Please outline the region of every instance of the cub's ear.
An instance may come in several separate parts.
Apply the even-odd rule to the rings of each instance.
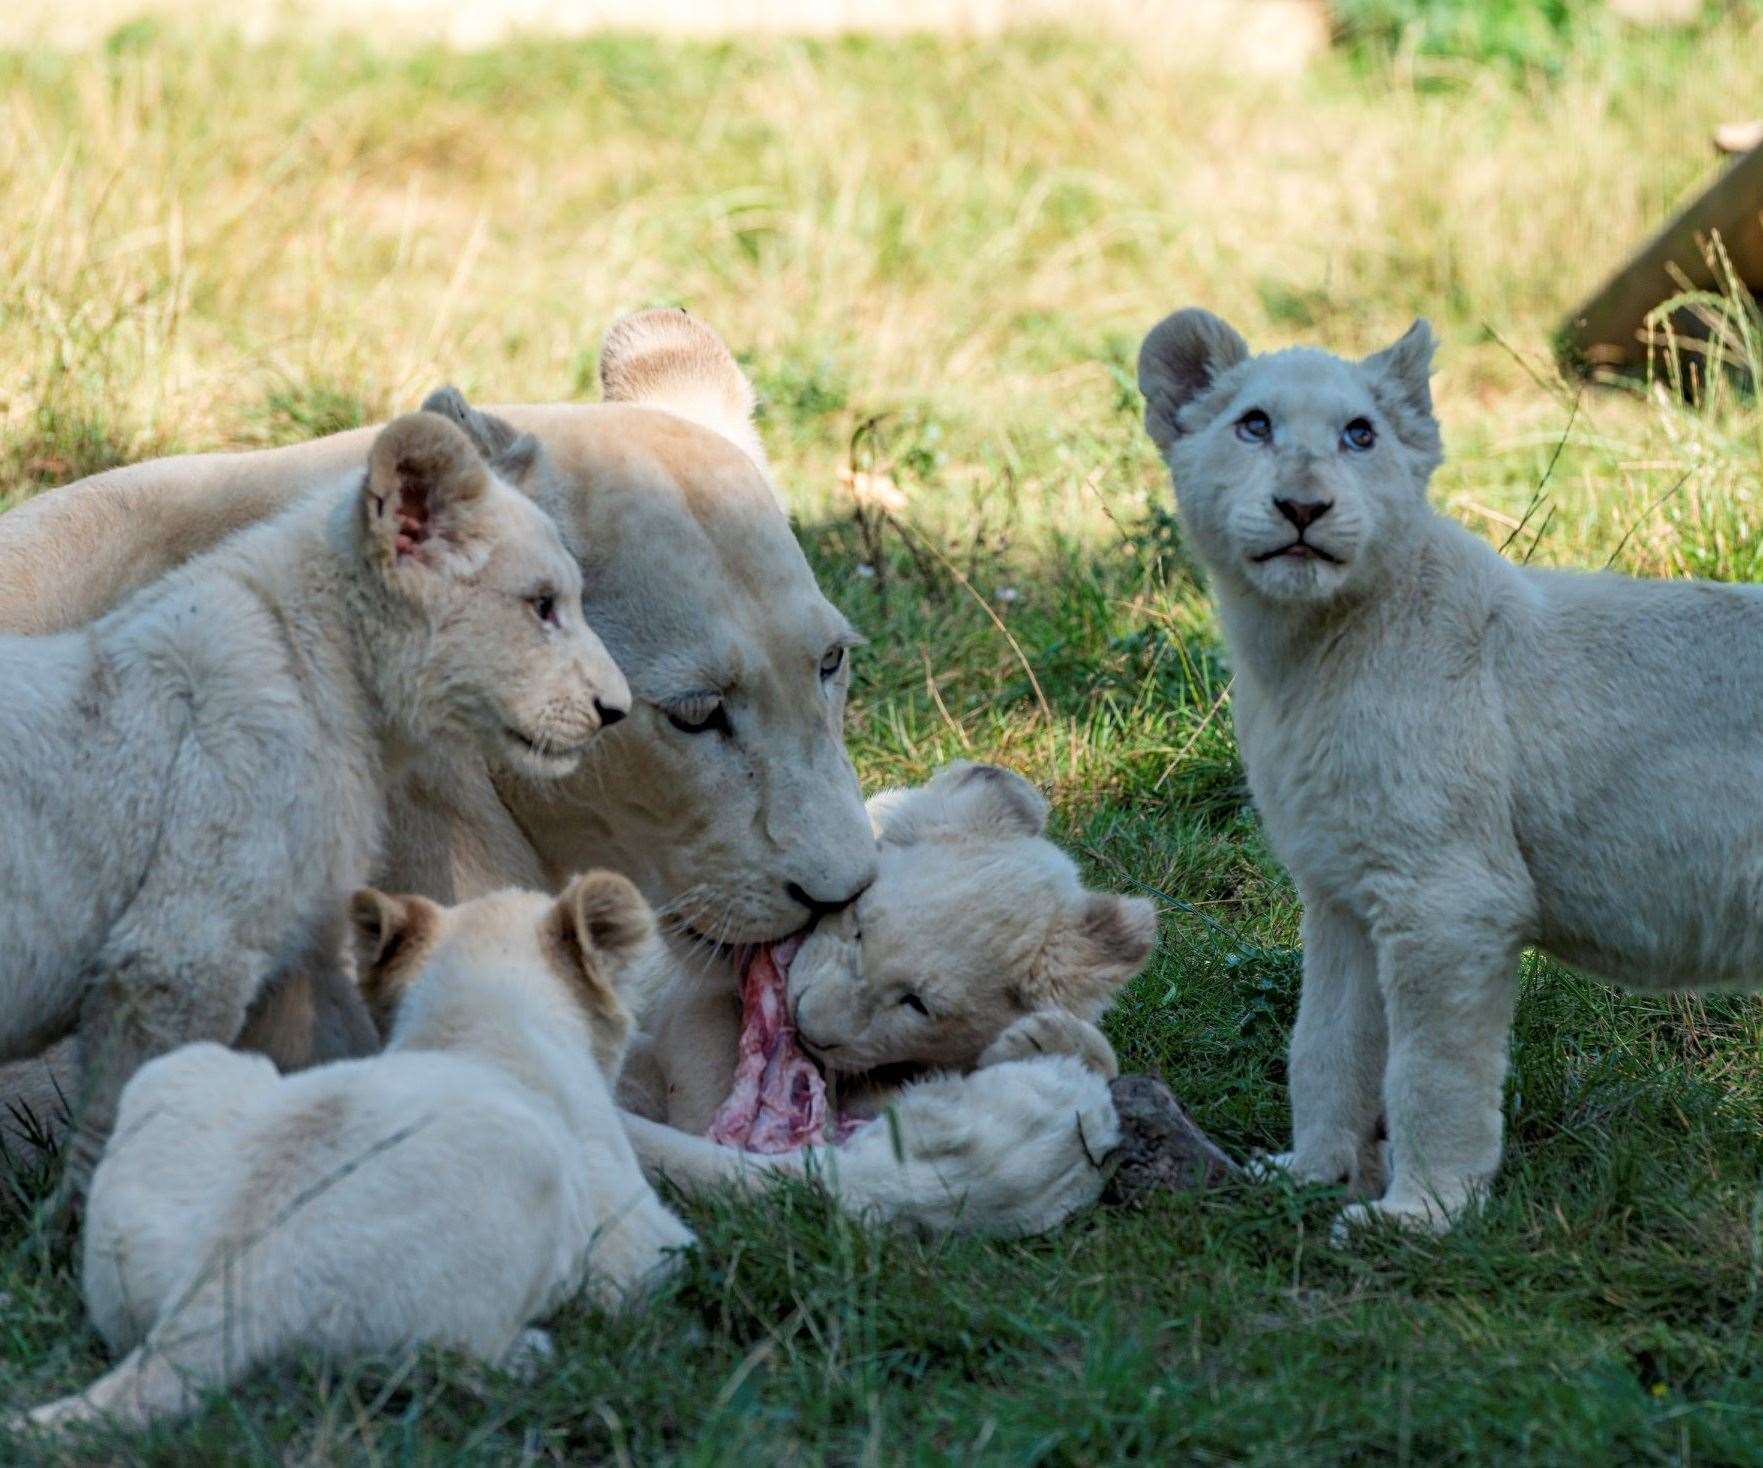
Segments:
[[[362,495],[366,534],[380,564],[386,568],[412,563],[457,576],[469,574],[483,563],[489,543],[484,502],[491,483],[487,465],[463,430],[435,413],[419,412],[396,418],[382,430],[370,448],[368,478]]]
[[[1054,930],[1038,963],[1028,996],[1039,1003],[1063,1008],[1094,1022],[1119,990],[1142,970],[1153,953],[1157,938],[1157,909],[1149,900],[1085,891],[1071,913]]]
[[[1407,446],[1433,458],[1435,465],[1441,453],[1441,442],[1430,390],[1430,374],[1437,341],[1427,320],[1416,319],[1404,335],[1392,345],[1361,360],[1359,364],[1396,432]]]
[[[1146,401],[1145,424],[1150,437],[1165,455],[1184,430],[1179,420],[1182,410],[1204,392],[1221,373],[1247,359],[1251,353],[1244,338],[1220,318],[1200,308],[1188,308],[1172,313],[1151,330],[1141,346],[1138,364],[1138,382]]]
[[[601,346],[600,373],[605,401],[639,403],[665,409],[723,435],[745,451],[763,471],[768,463],[752,422],[755,400],[752,387],[718,333],[680,308],[649,310],[620,317],[608,330]]]
[[[648,944],[656,929],[651,909],[634,884],[620,874],[603,870],[576,877],[565,887],[544,920],[545,946],[563,978],[597,1010],[615,1003],[632,969],[631,961]]]
[[[998,838],[1039,836],[1045,829],[1049,805],[1038,789],[1021,775],[998,766],[961,761],[946,766],[921,788],[880,793],[867,804],[879,841],[903,847],[924,839],[987,836]]]
[[[446,385],[430,394],[421,404],[421,411],[444,417],[462,429],[484,459],[496,473],[516,486],[524,486],[543,455],[542,445],[535,435],[517,429],[505,419],[472,407],[456,387]]]
[[[382,1038],[389,1034],[400,1000],[419,973],[439,938],[441,909],[420,896],[393,896],[367,887],[353,894],[349,917],[358,988]]]

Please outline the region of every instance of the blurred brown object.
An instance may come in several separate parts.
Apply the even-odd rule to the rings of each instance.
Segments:
[[[1564,357],[1584,368],[1637,369],[1658,344],[1648,338],[1647,317],[1663,304],[1687,290],[1724,290],[1711,244],[1717,234],[1738,283],[1755,297],[1763,293],[1763,142],[1763,137],[1721,170],[1720,174],[1651,238],[1563,323],[1559,333]],[[1672,332],[1687,340],[1706,339],[1708,330],[1692,312],[1673,312]]]

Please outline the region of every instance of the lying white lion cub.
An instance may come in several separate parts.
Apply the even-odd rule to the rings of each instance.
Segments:
[[[1023,777],[997,767],[962,763],[947,767],[921,788],[883,792],[868,802],[879,843],[877,879],[848,910],[822,920],[810,934],[753,956],[744,979],[745,1009],[682,975],[647,1005],[643,1046],[620,1084],[625,1104],[674,1127],[778,1158],[759,1165],[836,1173],[846,1202],[875,1217],[912,1219],[930,1228],[1013,1234],[1043,1230],[1095,1198],[1103,1185],[1099,1163],[1119,1134],[1105,1081],[1117,1071],[1113,1050],[1095,1023],[1120,987],[1143,968],[1156,942],[1156,911],[1148,901],[1085,890],[1072,859],[1044,837],[1047,803]],[[690,1137],[632,1120],[644,1159],[681,1183],[713,1181],[735,1172],[726,1148],[692,1146]],[[891,1108],[895,1125],[860,1125]]]
[[[580,570],[546,515],[491,471],[463,432],[442,417],[421,412],[394,421],[376,437],[358,481],[341,495],[322,495],[220,544],[86,629],[49,636],[0,639],[0,1057],[28,1056],[78,1025],[84,1075],[63,1198],[79,1192],[109,1131],[119,1090],[143,1061],[192,1039],[233,1040],[259,990],[286,972],[340,961],[341,913],[378,856],[387,786],[416,752],[458,738],[535,775],[567,774],[602,721],[629,708],[626,682],[582,617]]]
[[[199,1043],[147,1064],[124,1091],[116,1133],[93,1179],[84,1250],[84,1289],[93,1324],[124,1360],[88,1390],[30,1413],[31,1423],[52,1429],[103,1415],[133,1426],[186,1410],[208,1391],[296,1350],[380,1354],[418,1343],[440,1343],[494,1362],[545,1350],[542,1333],[525,1329],[586,1283],[611,1304],[651,1281],[693,1237],[645,1183],[608,1090],[631,1026],[619,990],[652,928],[647,906],[626,878],[602,871],[574,880],[557,900],[511,890],[446,910],[424,899],[361,892],[353,907],[364,996],[391,1028],[386,1053],[281,1077],[266,1058]]]
[[[1442,1229],[1490,1179],[1500,1159],[1502,1090],[1521,950],[1528,943],[1610,978],[1645,987],[1756,984],[1763,963],[1763,593],[1751,588],[1519,568],[1426,504],[1427,483],[1442,454],[1427,381],[1434,342],[1423,321],[1387,350],[1357,363],[1302,348],[1253,358],[1240,335],[1209,313],[1188,309],[1152,330],[1139,358],[1148,430],[1168,460],[1187,536],[1207,567],[1235,664],[1234,716],[1248,776],[1269,837],[1304,898],[1304,986],[1289,1058],[1294,1144],[1284,1163],[1302,1180],[1346,1181],[1370,1201],[1347,1210],[1346,1224],[1384,1216]],[[1380,1111],[1388,1116],[1389,1177],[1377,1141]]]

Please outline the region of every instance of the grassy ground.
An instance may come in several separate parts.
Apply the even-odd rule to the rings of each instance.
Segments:
[[[1163,1072],[1217,1138],[1238,1149],[1280,1143],[1286,1128],[1282,1049],[1297,989],[1296,904],[1245,803],[1214,622],[1180,549],[1130,380],[1138,335],[1167,308],[1205,302],[1261,341],[1372,350],[1424,312],[1445,338],[1437,393],[1451,452],[1438,500],[1516,557],[1658,574],[1763,579],[1763,421],[1733,392],[1694,408],[1665,391],[1580,391],[1554,376],[1547,344],[1556,318],[1708,171],[1709,126],[1756,107],[1757,11],[1729,7],[1691,34],[1628,34],[1588,5],[1487,6],[1484,26],[1413,24],[1452,6],[1365,0],[1357,43],[1296,84],[1191,74],[1085,38],[1034,36],[993,44],[530,45],[472,57],[315,42],[252,50],[143,23],[91,54],[0,56],[0,493],[20,494],[149,452],[293,440],[408,406],[440,379],[504,401],[591,394],[597,332],[620,309],[679,301],[724,330],[764,393],[765,432],[822,581],[867,633],[849,733],[866,782],[913,778],[958,754],[1006,760],[1044,782],[1097,876],[1163,897],[1162,950],[1111,1022],[1127,1065]],[[1329,1196],[1249,1188],[1085,1218],[1031,1243],[919,1242],[853,1229],[806,1193],[690,1211],[705,1246],[653,1311],[624,1321],[568,1311],[555,1370],[524,1387],[440,1359],[259,1382],[192,1425],[109,1454],[152,1463],[578,1461],[1763,1462],[1763,1006],[1754,1000],[1637,999],[1535,963],[1519,1013],[1509,1161],[1488,1212],[1447,1240],[1328,1249]],[[66,1389],[100,1368],[71,1277],[25,1252],[0,1232],[0,1388],[12,1404]],[[905,497],[893,519],[852,500],[880,487]]]

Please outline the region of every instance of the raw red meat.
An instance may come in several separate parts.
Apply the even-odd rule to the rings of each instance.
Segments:
[[[828,1122],[825,1081],[818,1067],[798,1046],[788,1002],[786,974],[803,940],[799,936],[756,948],[745,967],[741,984],[743,1015],[736,1073],[730,1094],[718,1110],[706,1135],[715,1142],[759,1153],[784,1153],[812,1144],[844,1141],[857,1123]]]

